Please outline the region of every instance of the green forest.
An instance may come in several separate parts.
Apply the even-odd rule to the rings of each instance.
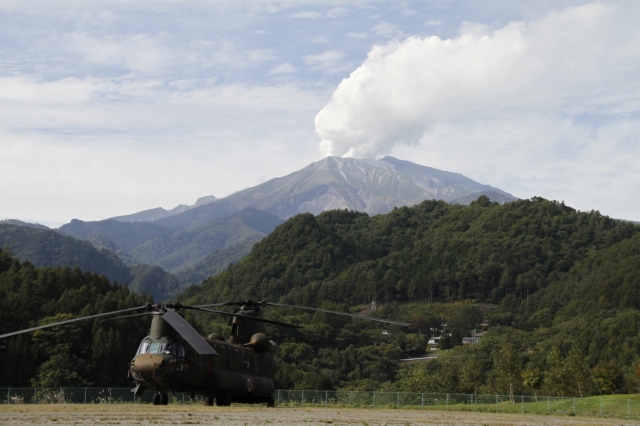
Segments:
[[[270,307],[264,309],[267,318],[303,326],[297,330],[266,326],[269,337],[278,343],[276,388],[334,389],[584,396],[593,394],[638,392],[638,355],[640,348],[640,227],[593,212],[579,212],[559,202],[536,198],[499,205],[482,197],[467,207],[433,200],[374,216],[347,210],[295,215],[254,246],[248,256],[222,273],[184,291],[176,299],[188,305],[250,299],[317,307],[405,321],[413,325],[405,328],[326,314]],[[5,250],[0,275],[1,329],[6,332],[34,325],[58,315],[79,315],[145,304],[143,298],[96,275],[66,268],[39,268],[17,261]],[[116,385],[117,373],[102,377],[106,347],[119,344],[123,358],[109,357],[111,363],[126,365],[148,326],[144,321],[132,326],[112,322],[89,324],[6,340],[0,351],[1,361],[22,364],[0,378],[0,386],[53,384],[54,370],[67,368],[61,362],[72,354],[84,370],[75,377],[77,384]],[[204,334],[220,332],[228,336],[227,320],[213,314],[187,312],[187,319]],[[399,360],[437,354],[437,359],[410,365]],[[482,336],[478,344],[461,344],[474,330]],[[442,335],[436,351],[428,346],[429,338]],[[31,361],[20,355],[32,350],[40,355]],[[64,338],[75,333],[91,345]],[[98,342],[120,334],[104,346]]]
[[[27,260],[32,264],[39,267],[52,266],[68,267],[73,268],[77,266],[84,271],[89,271],[100,275],[104,274],[109,280],[122,284],[127,282],[132,290],[140,294],[154,294],[158,300],[168,299],[174,296],[179,292],[180,286],[175,277],[158,266],[143,264],[126,265],[121,258],[122,253],[118,254],[105,248],[96,248],[94,239],[93,243],[61,234],[51,229],[42,229],[7,223],[0,223],[0,247],[8,250],[21,260]]]
[[[148,330],[148,319],[117,320],[101,322],[99,318],[17,336],[0,341],[0,362],[5,368],[0,369],[0,387],[33,386],[37,387],[109,385],[118,386],[128,386],[132,383],[127,377],[128,365],[140,342]],[[8,250],[0,250],[0,334],[72,318],[144,305],[149,301],[125,287],[110,283],[104,275],[99,276],[76,268],[37,268],[28,262],[19,262]]]
[[[450,205],[441,201],[426,201],[414,207],[394,209],[390,214],[373,216],[351,211],[329,211],[316,216],[305,214],[295,216],[254,247],[250,255],[221,274],[183,292],[178,299],[189,304],[252,298],[308,306],[325,306],[410,322],[413,327],[384,330],[378,325],[364,321],[329,319],[326,315],[270,310],[267,317],[304,325],[300,332],[271,328],[271,334],[280,345],[277,383],[279,387],[446,392],[474,392],[567,395],[637,391],[636,367],[640,344],[637,326],[639,314],[640,227],[591,212],[579,212],[561,203],[537,198],[499,205],[483,197],[469,206]],[[222,320],[192,317],[201,328],[225,332]],[[437,352],[439,359],[404,367],[400,359],[425,356]],[[429,336],[441,334],[443,323],[447,326],[438,351],[426,351]],[[486,332],[477,345],[462,345],[462,339],[474,330]],[[578,386],[570,381],[575,377],[585,377]],[[379,309],[369,313],[372,299]]]

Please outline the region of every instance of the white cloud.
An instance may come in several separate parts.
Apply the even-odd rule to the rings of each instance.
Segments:
[[[293,18],[314,19],[319,19],[324,18],[324,15],[318,12],[314,11],[305,11],[293,13],[289,16]]]
[[[87,63],[118,67],[124,67],[132,71],[153,74],[160,70],[172,67],[182,58],[168,46],[171,37],[164,33],[154,37],[147,34],[134,34],[123,36],[94,37],[83,33],[73,33],[66,36],[66,43],[69,50],[73,53],[82,56]]]
[[[308,124],[325,97],[296,84],[270,85],[219,84],[212,80],[183,80],[168,84],[152,79],[111,78],[63,79],[47,82],[34,78],[0,79],[0,139],[3,145],[0,160],[0,197],[3,201],[0,211],[1,217],[19,217],[67,223],[72,217],[95,220],[161,205],[170,208],[180,203],[191,203],[200,196],[211,193],[220,196],[254,185],[256,175],[278,176],[292,172],[317,159],[319,152]],[[46,212],[47,217],[34,217],[34,212]]]
[[[552,117],[539,113],[523,116],[516,113],[497,117],[490,117],[480,114],[434,124],[422,137],[420,146],[397,145],[393,150],[393,155],[446,170],[460,172],[471,178],[500,188],[523,198],[542,196],[549,199],[564,200],[568,205],[581,210],[599,209],[602,213],[620,218],[640,220],[640,205],[628,195],[640,192],[640,180],[637,172],[640,161],[640,129],[636,119],[621,117],[596,129],[567,117]]]
[[[293,65],[287,62],[280,64],[270,69],[267,73],[267,75],[286,74],[288,74],[296,72],[297,70]]]
[[[370,29],[371,32],[380,36],[387,37],[385,38],[399,37],[403,35],[403,32],[397,28],[397,26],[388,22],[383,21],[378,24]]]
[[[364,32],[349,32],[348,34],[347,32],[347,37],[353,38],[364,39],[368,38],[368,33]]]
[[[329,10],[325,13],[314,11],[305,11],[293,13],[289,16],[293,18],[314,19],[335,19],[343,16],[348,13],[348,9],[341,7],[337,7]]]
[[[640,72],[637,55],[625,50],[633,40],[626,39],[612,21],[612,8],[594,4],[554,13],[543,19],[526,24],[521,22],[511,23],[488,34],[486,28],[475,27],[453,39],[411,37],[403,41],[395,41],[373,47],[363,64],[341,83],[334,93],[332,99],[316,117],[316,130],[323,140],[323,146],[329,154],[372,157],[390,150],[397,142],[416,144],[431,125],[473,113],[496,116],[509,111],[520,110],[524,116],[533,111],[544,111],[549,114],[580,114],[592,111],[603,113],[614,104],[621,109],[619,102],[608,101],[607,97],[618,97],[629,93],[631,83],[637,87],[633,73]],[[619,67],[611,67],[611,61],[615,56]]]
[[[150,35],[146,34],[109,35],[97,37],[84,33],[72,33],[64,36],[64,43],[68,51],[81,58],[86,64],[123,68],[135,72],[153,75],[167,74],[171,69],[187,67],[207,68],[214,67],[249,68],[277,59],[275,53],[269,49],[255,49],[239,50],[234,43],[224,38],[209,40],[195,39],[186,43],[179,43],[169,34]]]
[[[339,50],[328,50],[320,54],[303,56],[303,58],[307,65],[313,70],[320,70],[325,71],[334,72],[342,68],[339,63],[341,59],[345,57],[345,53]]]
[[[412,16],[418,14],[418,12],[414,10],[407,8],[403,9],[400,12],[402,16]]]
[[[315,43],[324,44],[329,42],[329,41],[326,37],[322,36],[318,36],[318,37],[309,38],[305,39],[310,42]]]

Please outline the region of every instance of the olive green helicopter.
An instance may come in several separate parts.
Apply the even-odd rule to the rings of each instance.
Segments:
[[[273,356],[277,347],[276,343],[268,339],[263,330],[264,323],[291,328],[302,328],[296,325],[264,319],[261,310],[267,306],[302,309],[409,327],[408,323],[330,310],[262,301],[258,302],[243,301],[191,306],[175,303],[148,304],[141,306],[62,321],[0,335],[3,338],[80,321],[119,314],[123,315],[106,319],[113,320],[143,315],[152,315],[149,335],[144,338],[130,363],[128,373],[135,383],[134,394],[138,398],[148,389],[154,391],[153,405],[168,405],[168,393],[183,392],[191,393],[192,398],[202,395],[208,405],[229,406],[232,402],[247,403],[265,403],[270,407],[274,406],[274,376],[277,370],[277,364]],[[228,341],[216,332],[203,337],[186,321],[180,311],[192,310],[219,314],[230,317],[231,333]],[[236,306],[233,313],[209,308],[218,306]]]

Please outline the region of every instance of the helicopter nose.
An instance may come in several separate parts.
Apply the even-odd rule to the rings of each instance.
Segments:
[[[154,377],[157,370],[162,365],[163,359],[160,355],[146,354],[140,354],[134,358],[131,364],[133,371],[138,373],[147,378],[151,378]]]

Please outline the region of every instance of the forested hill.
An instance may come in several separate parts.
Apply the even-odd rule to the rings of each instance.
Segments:
[[[316,216],[304,214],[293,217],[256,246],[249,256],[223,273],[204,282],[201,287],[192,287],[180,297],[184,300],[203,302],[252,298],[319,306],[324,300],[351,304],[366,303],[374,299],[381,303],[393,301],[455,301],[472,300],[498,303],[509,294],[521,301],[559,279],[591,252],[601,250],[640,232],[640,227],[612,219],[595,212],[579,212],[561,203],[535,198],[500,205],[482,197],[470,206],[450,205],[441,201],[426,201],[416,206],[395,209],[389,214],[370,217],[366,214],[350,211],[329,211]]]
[[[96,249],[91,243],[60,234],[53,230],[33,228],[8,224],[0,224],[0,247],[8,247],[22,261],[27,260],[37,267],[52,266],[65,266],[72,267],[79,266],[84,270],[104,274],[111,280],[123,283],[130,281],[130,270],[116,255],[106,250]]]
[[[102,322],[99,318],[4,339],[0,343],[0,365],[4,366],[0,371],[0,387],[50,386],[130,386],[131,380],[126,378],[126,368],[141,339],[146,335],[149,325],[149,318],[135,318],[124,320]],[[149,301],[122,286],[111,284],[105,277],[82,271],[78,268],[37,268],[28,262],[21,263],[8,252],[0,249],[0,334],[79,316],[84,316],[144,305]]]
[[[167,300],[179,292],[179,285],[175,278],[169,273],[157,266],[142,264],[131,266],[126,266],[117,255],[107,249],[98,249],[88,242],[60,234],[54,230],[33,228],[0,223],[0,247],[7,248],[21,261],[28,261],[37,267],[57,266],[73,268],[77,266],[83,271],[89,271],[96,274],[104,274],[110,281],[128,285],[132,290],[139,293],[152,294],[157,301]]]
[[[246,258],[219,275],[189,289],[179,297],[187,304],[219,302],[249,298],[341,310],[353,305],[351,312],[366,312],[372,299],[377,300],[378,310],[369,314],[412,322],[413,326],[402,330],[391,327],[381,334],[380,327],[361,321],[343,321],[322,316],[268,308],[267,317],[304,326],[300,331],[269,329],[270,337],[279,342],[277,386],[302,389],[337,388],[393,391],[583,396],[594,394],[640,392],[640,333],[640,226],[612,219],[595,212],[578,212],[564,204],[537,198],[499,205],[482,198],[468,207],[432,201],[373,217],[350,211],[329,211],[314,217],[309,214],[294,216],[257,245]],[[229,332],[219,318],[193,318],[201,329]],[[440,355],[436,360],[403,367],[396,360],[428,355]],[[469,336],[473,329],[486,332],[477,345],[462,345],[462,336]],[[437,353],[427,349],[428,335],[442,335]]]

